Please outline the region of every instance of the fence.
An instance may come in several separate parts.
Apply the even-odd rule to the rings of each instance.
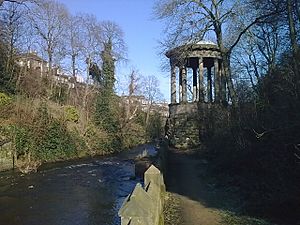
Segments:
[[[162,173],[152,164],[144,174],[144,188],[139,182],[136,186],[131,194],[125,199],[121,208],[118,213],[121,218],[121,225],[163,225],[163,195],[165,191],[165,186]]]

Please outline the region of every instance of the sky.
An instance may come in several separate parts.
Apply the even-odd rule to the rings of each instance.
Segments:
[[[155,0],[58,0],[59,2],[64,3],[72,14],[76,14],[77,12],[94,14],[98,19],[99,21],[108,20],[116,22],[124,31],[125,39],[128,49],[128,62],[124,65],[119,65],[116,73],[118,82],[121,82],[123,77],[129,74],[132,68],[137,69],[139,73],[145,76],[152,75],[156,76],[160,82],[160,89],[164,96],[165,100],[169,102],[170,98],[170,84],[168,72],[161,70],[161,62],[162,58],[158,55],[159,49],[158,41],[162,39],[163,25],[162,21],[155,20],[153,14],[153,7],[155,3]]]

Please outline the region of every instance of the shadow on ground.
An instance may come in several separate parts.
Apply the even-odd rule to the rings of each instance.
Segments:
[[[235,191],[234,187],[224,187],[217,186],[217,183],[214,177],[210,176],[208,172],[209,163],[201,154],[190,151],[183,151],[175,149],[170,149],[168,156],[166,180],[167,191],[179,195],[181,199],[182,215],[184,217],[195,217],[196,213],[201,214],[201,217],[206,217],[202,222],[200,217],[194,218],[194,222],[188,218],[184,223],[189,225],[196,224],[207,225],[220,224],[240,224],[238,223],[224,223],[224,217],[220,216],[225,212],[251,218],[245,210],[245,200],[240,195],[237,188]],[[251,219],[242,223],[243,225],[268,224],[253,218],[254,223]],[[278,224],[284,225],[300,224],[291,221],[284,223],[277,221],[269,224]]]

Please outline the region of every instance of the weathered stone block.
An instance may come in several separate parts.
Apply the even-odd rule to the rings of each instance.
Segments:
[[[140,185],[142,184],[137,184],[131,195],[126,198],[121,208],[118,213],[121,218],[121,225],[157,225],[163,223],[163,198],[162,194],[165,189],[165,187],[162,174],[156,167],[152,165],[148,169],[145,173],[144,177],[145,189]]]
[[[155,205],[153,200],[147,192],[142,188],[141,184],[137,184],[135,188],[131,194],[125,199],[123,204],[118,214],[121,218],[121,224],[123,225],[128,224],[131,219],[132,223],[132,224],[136,224],[151,225],[155,224],[155,213],[156,205]]]

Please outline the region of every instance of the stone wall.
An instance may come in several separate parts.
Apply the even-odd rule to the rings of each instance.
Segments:
[[[204,139],[212,135],[216,128],[225,121],[226,121],[228,110],[224,107],[219,104],[211,103],[200,103],[195,102],[191,103],[171,104],[169,106],[170,116],[168,120],[167,131],[170,143],[173,147],[184,149],[199,146]]]
[[[168,122],[169,124],[169,133],[168,135],[170,140],[170,144],[175,147],[184,149],[190,147],[198,146],[200,144],[199,133],[200,127],[199,129],[200,120],[198,106],[196,102],[194,103],[171,104],[169,107],[170,113],[170,117]]]
[[[121,218],[121,225],[163,225],[163,198],[165,190],[165,186],[162,173],[152,164],[144,174],[144,188],[139,182],[136,186],[132,193],[125,199],[121,208],[118,213]]]

